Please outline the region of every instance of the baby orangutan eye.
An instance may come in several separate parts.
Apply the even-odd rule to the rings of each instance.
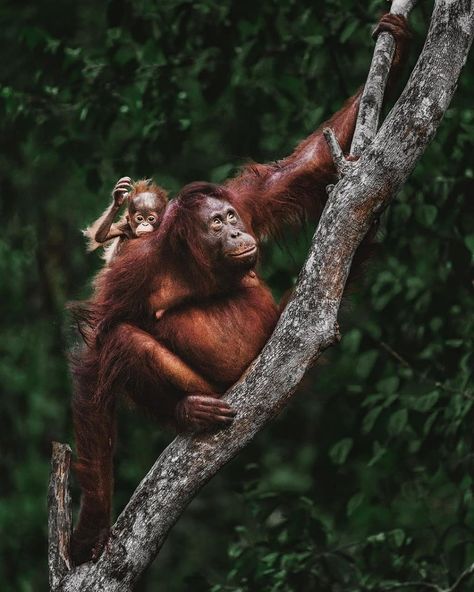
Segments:
[[[136,216],[136,221],[138,222],[142,222],[144,220],[143,216],[139,215]]]
[[[236,217],[234,213],[235,212],[229,211],[227,215],[228,220],[232,223],[236,221]]]
[[[155,217],[153,216],[149,216],[148,218],[148,222],[153,223],[155,222]]]

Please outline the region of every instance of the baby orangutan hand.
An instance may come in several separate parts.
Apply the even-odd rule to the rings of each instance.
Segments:
[[[131,188],[132,181],[130,177],[124,177],[118,180],[112,192],[113,201],[116,207],[120,207],[124,202]]]

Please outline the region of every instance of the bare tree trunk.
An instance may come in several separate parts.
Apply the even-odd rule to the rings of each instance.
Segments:
[[[294,294],[268,343],[242,379],[227,393],[226,400],[239,412],[232,427],[217,433],[191,437],[178,436],[165,450],[140,484],[114,526],[106,550],[96,563],[85,564],[69,572],[56,590],[64,592],[89,591],[129,591],[160,549],[170,530],[203,485],[232,458],[288,403],[305,372],[326,348],[338,341],[337,313],[354,253],[376,216],[387,206],[406,179],[435,133],[452,97],[474,33],[474,17],[473,0],[437,0],[425,46],[405,90],[375,138],[356,163],[344,172],[344,176],[333,189],[316,231],[308,257],[301,272]]]
[[[71,454],[71,448],[66,444],[61,444],[53,441],[52,446],[51,475],[48,491],[48,559],[50,588],[54,590],[72,566],[70,558],[70,539],[72,527],[72,521],[71,504],[68,484]]]

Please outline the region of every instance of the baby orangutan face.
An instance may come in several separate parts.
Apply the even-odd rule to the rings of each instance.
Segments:
[[[161,221],[164,209],[164,205],[153,192],[144,192],[133,196],[129,201],[128,216],[128,220],[134,236],[138,237],[151,232],[157,229]]]

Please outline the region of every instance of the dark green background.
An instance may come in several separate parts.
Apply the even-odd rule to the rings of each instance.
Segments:
[[[100,263],[96,255],[86,255],[80,230],[104,208],[118,176],[152,176],[173,193],[185,182],[200,179],[221,181],[248,157],[261,161],[282,157],[327,117],[365,80],[373,45],[369,32],[386,3],[350,0],[178,1],[127,0],[93,1],[43,0],[16,2],[0,3],[1,84],[0,175],[1,188],[0,287],[2,305],[0,355],[1,407],[0,416],[0,586],[3,592],[47,590],[45,502],[51,439],[72,442],[66,351],[75,339],[63,304],[89,294],[89,282]],[[473,391],[472,383],[474,215],[473,198],[474,77],[471,58],[438,135],[382,223],[380,251],[342,313],[343,340],[307,378],[289,409],[200,493],[171,534],[159,557],[138,587],[147,591],[374,591],[390,589],[394,582],[429,581],[446,587],[474,559],[473,464]],[[118,512],[171,436],[142,416],[122,410],[115,505]],[[289,240],[289,251],[267,244],[263,272],[278,296],[294,282],[312,234],[310,229]],[[413,65],[425,35],[430,2],[413,14]]]

